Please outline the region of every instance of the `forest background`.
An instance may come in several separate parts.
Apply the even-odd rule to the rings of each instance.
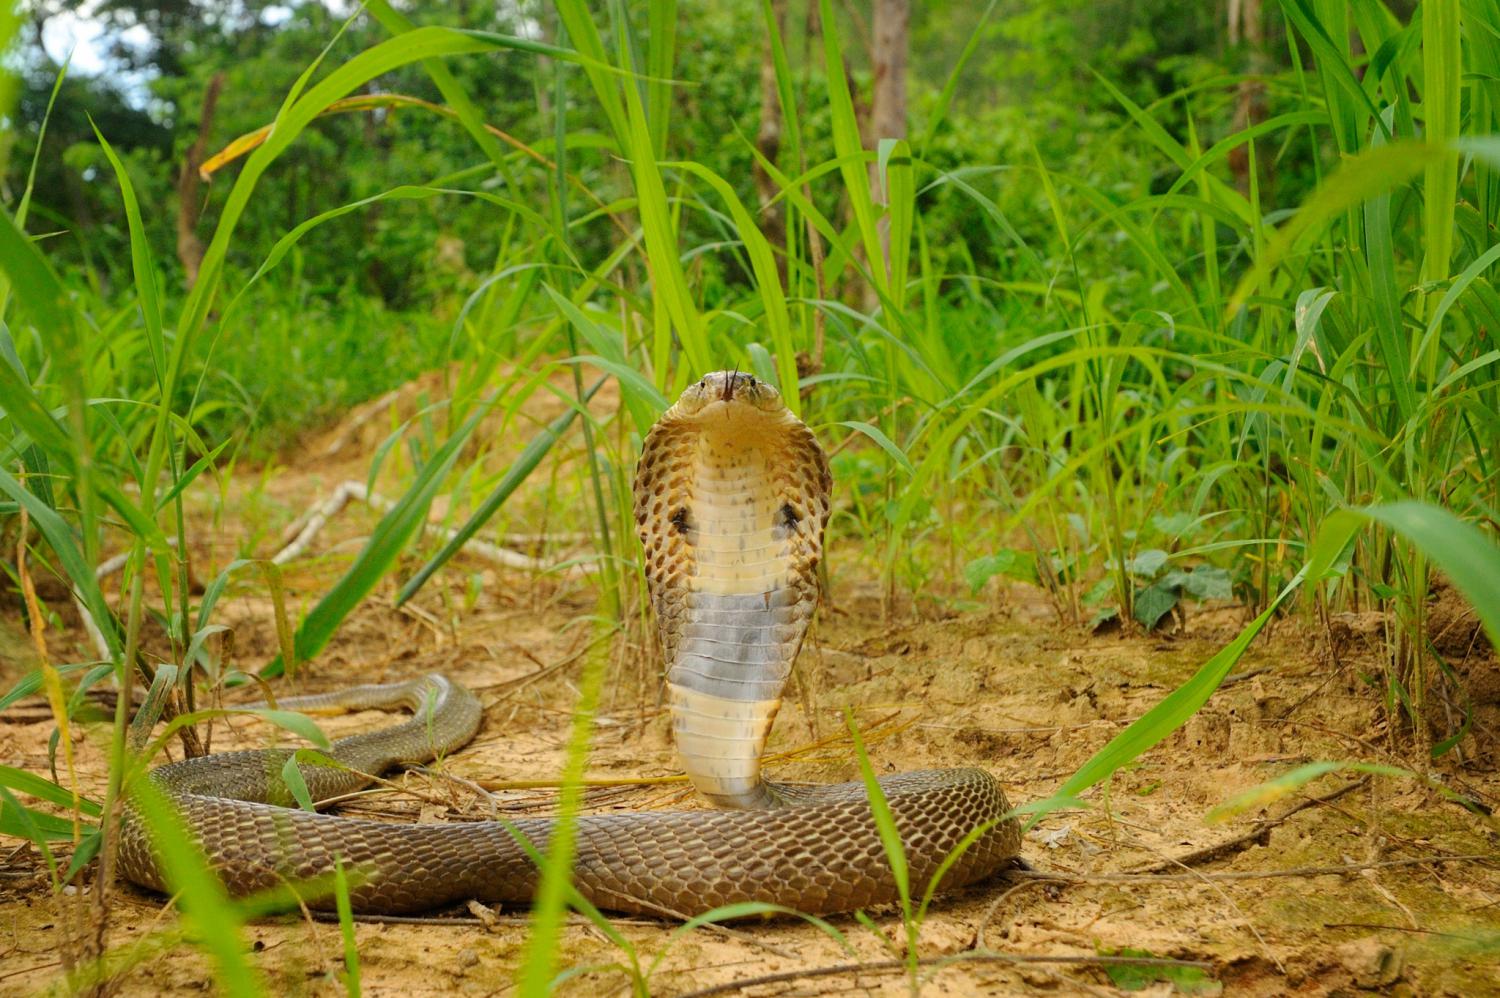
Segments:
[[[291,448],[309,428],[433,369],[463,370],[445,418],[451,432],[505,364],[590,348],[582,359],[621,379],[637,432],[697,367],[741,364],[783,384],[796,377],[817,426],[834,435],[835,470],[852,503],[833,528],[872,543],[887,596],[961,573],[975,592],[994,575],[1042,584],[1066,623],[1157,625],[1183,600],[1238,597],[1259,612],[1295,577],[1320,524],[1340,509],[1415,499],[1456,514],[1466,546],[1496,524],[1495,254],[1500,203],[1500,16],[1488,2],[1088,2],[957,4],[607,4],[594,25],[579,4],[444,4],[441,21],[524,50],[432,66],[403,57],[361,80],[237,188],[232,175],[295,90],[411,22],[383,4],[369,16],[324,3],[40,1],[19,8],[14,124],[1,151],[5,199],[58,274],[81,323],[85,396],[140,402],[99,408],[94,457],[128,477],[173,342],[169,406],[184,422],[152,431],[150,468],[176,436],[177,474],[207,454],[216,469]],[[1451,671],[1423,627],[1432,567],[1412,528],[1376,514],[1380,525],[1336,565],[1335,605],[1394,609],[1383,697],[1412,715]],[[614,508],[600,492],[593,526],[620,578],[631,576],[621,494],[633,451],[628,439],[602,456]],[[39,402],[62,403],[54,346],[33,328],[8,333],[5,351]],[[962,560],[938,565],[912,541],[981,523],[992,506],[1007,514]],[[69,32],[89,34],[89,74],[62,66]],[[24,421],[6,421],[12,455],[26,451]],[[434,454],[440,437],[412,445],[415,468]],[[188,330],[160,319],[180,300]],[[213,285],[193,289],[207,250]],[[235,292],[227,315],[217,312],[220,285]]]

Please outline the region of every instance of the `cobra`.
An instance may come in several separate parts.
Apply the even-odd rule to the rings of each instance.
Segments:
[[[898,889],[863,782],[811,786],[773,783],[760,772],[764,745],[820,595],[817,575],[830,508],[831,478],[826,457],[811,431],[791,413],[775,388],[744,373],[718,371],[689,386],[646,436],[634,483],[634,512],[663,652],[673,729],[683,769],[712,809],[586,815],[578,818],[574,883],[583,896],[600,908],[633,913],[692,915],[734,902],[761,901],[817,915],[896,901]],[[148,775],[153,786],[167,795],[231,892],[246,893],[327,876],[339,860],[355,875],[350,900],[356,911],[405,914],[463,900],[528,903],[540,879],[526,846],[545,852],[557,826],[550,817],[446,824],[381,823],[294,808],[279,777],[287,751],[250,749],[163,764]],[[1017,856],[1021,831],[995,778],[979,767],[901,773],[880,779],[918,893],[958,849],[941,882],[951,888],[985,878]],[[341,739],[327,753],[344,768],[298,764],[313,800],[324,801],[352,792],[393,766],[424,762],[466,744],[480,727],[482,708],[471,692],[439,675],[411,681],[282,700],[282,706],[305,710],[406,705],[417,715],[402,724]],[[119,864],[125,877],[147,888],[168,889],[143,818],[130,807],[123,822]],[[311,903],[333,906],[326,894]]]

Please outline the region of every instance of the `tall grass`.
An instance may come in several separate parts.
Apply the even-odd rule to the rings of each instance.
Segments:
[[[823,44],[810,74],[794,70],[768,4],[763,5],[786,132],[777,162],[758,160],[779,187],[786,242],[772,245],[736,177],[723,177],[673,140],[675,44],[673,4],[610,5],[601,20],[580,0],[559,0],[560,45],[413,24],[383,1],[367,7],[391,38],[336,65],[310,65],[232,184],[195,288],[183,298],[166,290],[127,173],[102,136],[129,218],[133,293],[113,303],[56,274],[24,228],[25,201],[0,220],[0,262],[8,282],[0,338],[0,528],[21,536],[10,576],[54,572],[98,625],[101,661],[47,662],[30,687],[52,692],[64,752],[78,736],[65,694],[111,677],[123,694],[108,734],[111,776],[99,816],[72,795],[39,795],[74,810],[64,823],[4,792],[0,828],[99,855],[105,882],[112,867],[112,828],[139,766],[126,740],[130,687],[167,673],[191,712],[201,685],[222,679],[201,649],[232,565],[195,601],[189,582],[184,489],[231,460],[219,447],[229,408],[261,397],[223,345],[246,328],[254,293],[295,315],[299,258],[326,214],[295,228],[248,278],[228,266],[237,220],[280,155],[323,113],[389,68],[420,62],[477,148],[481,166],[381,197],[481,199],[508,233],[490,276],[474,287],[451,328],[422,325],[423,352],[456,366],[442,429],[417,444],[408,490],[335,586],[295,627],[295,660],[316,656],[362,599],[400,566],[435,497],[464,473],[458,460],[485,412],[510,421],[560,364],[573,368],[571,408],[498,477],[465,481],[481,499],[465,532],[480,529],[578,421],[586,459],[588,508],[576,514],[598,549],[599,633],[639,626],[641,580],[627,494],[638,442],[668,399],[701,371],[740,365],[773,382],[833,449],[842,498],[831,529],[841,551],[864,551],[890,593],[923,590],[950,548],[986,555],[969,566],[980,584],[990,567],[1047,584],[1066,623],[1117,616],[1129,626],[1151,626],[1147,601],[1183,596],[1196,570],[1219,569],[1246,607],[1251,627],[1131,737],[1081,770],[1066,790],[1074,794],[1158,740],[1197,708],[1270,615],[1298,602],[1308,616],[1351,605],[1387,608],[1397,621],[1383,688],[1391,708],[1423,740],[1445,745],[1425,701],[1446,678],[1423,623],[1434,565],[1471,598],[1497,639],[1495,525],[1500,522],[1500,355],[1493,336],[1500,310],[1492,269],[1500,256],[1500,16],[1485,2],[1429,0],[1407,25],[1380,4],[1282,0],[1297,68],[1272,84],[1281,106],[1264,121],[1205,144],[1198,131],[1218,96],[1199,86],[1142,107],[1114,89],[1121,124],[1108,146],[1172,176],[1164,190],[1101,168],[1087,178],[1049,161],[1035,141],[1017,161],[942,168],[930,157],[942,112],[921,140],[862,146],[836,8],[822,0]],[[554,135],[534,137],[543,161],[500,144],[443,59],[547,57]],[[170,867],[199,944],[213,949],[226,990],[257,986],[233,941],[241,912],[214,894],[190,849]],[[566,823],[548,847],[553,861],[522,979],[533,993],[552,981],[571,845]],[[1248,191],[1227,181],[1229,154],[1243,146],[1253,163],[1299,147],[1324,179],[1302,204],[1274,204],[1252,168]],[[928,219],[954,200],[994,237],[1005,270],[954,272]],[[568,756],[574,808],[604,653],[589,668]],[[607,127],[600,150],[570,150],[569,94],[593,101]],[[691,276],[703,256],[730,260],[745,277],[710,301]],[[122,605],[106,602],[94,573],[105,551],[130,552]],[[95,944],[79,951],[79,981],[101,974],[106,908],[98,891]],[[827,107],[833,156],[816,163],[805,110]],[[618,382],[620,411],[600,414],[583,366]],[[432,553],[400,592],[407,599],[452,557],[458,543]],[[166,648],[143,650],[146,616],[166,622]],[[271,321],[277,352],[300,346],[290,321]],[[518,179],[535,199],[484,187],[490,175]],[[593,225],[611,233],[606,251],[590,252]],[[32,601],[27,618],[39,635],[46,609]],[[5,786],[34,795],[38,785],[7,775]],[[1297,589],[1312,558],[1317,591]],[[1313,542],[1331,520],[1340,543]]]

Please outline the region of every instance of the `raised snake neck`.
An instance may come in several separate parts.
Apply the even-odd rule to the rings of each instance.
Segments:
[[[831,484],[826,459],[810,431],[787,410],[775,390],[747,375],[718,372],[691,386],[646,437],[635,485],[635,514],[663,647],[674,731],[686,772],[708,801],[728,809],[588,815],[578,818],[574,885],[596,907],[633,913],[691,915],[736,902],[759,901],[820,915],[895,901],[899,892],[862,782],[796,787],[765,782],[759,772],[764,741],[818,598],[817,577]],[[519,838],[545,852],[555,825],[550,817],[448,824],[381,823],[295,809],[279,777],[287,751],[252,750],[211,755],[157,767],[149,779],[171,799],[231,892],[239,894],[324,878],[339,859],[353,872],[352,905],[357,912],[417,912],[455,901],[529,902],[540,878]],[[942,877],[946,888],[986,877],[1018,854],[1020,830],[995,779],[980,768],[899,773],[879,780],[902,841],[912,891],[920,895],[952,850],[972,838]],[[416,715],[403,724],[341,739],[326,754],[348,768],[297,764],[313,801],[329,800],[368,785],[385,768],[429,760],[467,743],[478,729],[482,709],[473,694],[439,675],[412,681],[281,700],[281,706],[304,710],[407,705]],[[131,881],[160,891],[168,888],[144,822],[132,807],[122,827],[120,870]],[[326,886],[308,903],[331,908]]]

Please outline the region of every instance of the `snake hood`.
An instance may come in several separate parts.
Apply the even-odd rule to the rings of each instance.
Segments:
[[[832,481],[826,456],[812,433],[786,406],[776,388],[744,372],[712,372],[688,387],[649,433],[644,443],[635,485],[635,518],[646,557],[646,573],[666,662],[669,699],[680,760],[694,785],[710,802],[727,807],[762,807],[777,804],[782,796],[760,777],[760,758],[786,682],[819,598],[818,574]]]

